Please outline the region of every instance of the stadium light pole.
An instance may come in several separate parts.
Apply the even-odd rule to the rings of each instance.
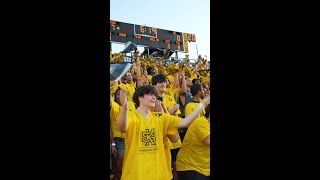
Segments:
[[[199,56],[198,53],[198,48],[196,43],[197,56],[198,57]]]

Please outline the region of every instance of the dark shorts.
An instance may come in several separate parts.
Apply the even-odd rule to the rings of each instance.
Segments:
[[[177,171],[178,179],[181,180],[210,180],[210,176],[205,176],[201,174],[196,171]]]
[[[178,153],[180,149],[181,148],[175,148],[177,149],[172,149],[170,150],[171,152],[172,161],[176,161],[176,158]]]
[[[188,129],[189,128],[182,128],[178,130],[181,141],[182,143],[183,141],[185,136]]]
[[[114,139],[116,145],[117,153],[120,154],[124,154],[125,149],[124,138],[120,138],[116,137]]]

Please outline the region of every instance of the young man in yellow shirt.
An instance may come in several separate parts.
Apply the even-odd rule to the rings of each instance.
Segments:
[[[188,127],[196,118],[204,106],[201,102],[199,106],[192,114],[183,119],[182,118],[165,113],[157,112],[150,112],[150,108],[155,108],[157,104],[162,103],[156,98],[158,94],[154,87],[150,86],[142,86],[137,88],[133,96],[133,100],[137,107],[135,111],[128,112],[128,102],[121,91],[121,104],[123,104],[118,120],[118,127],[121,132],[125,132],[125,151],[123,169],[121,180],[170,180],[170,174],[168,173],[164,147],[164,139],[169,133],[177,131],[178,128]],[[203,98],[203,103],[209,102],[210,97]]]
[[[210,105],[207,106],[205,116],[199,117],[190,125],[186,134],[180,150],[177,156],[177,160],[176,165],[178,176],[180,180],[210,180]]]
[[[193,84],[190,88],[191,93],[193,97],[191,101],[186,105],[185,110],[185,116],[187,116],[193,112],[197,107],[204,97],[205,93],[204,95],[203,87],[199,84]],[[199,115],[199,117],[202,116],[204,116],[205,112],[204,108]]]
[[[167,78],[165,74],[161,73],[154,76],[153,76],[152,80],[152,84],[155,88],[156,89],[158,94],[166,109],[168,110],[169,114],[177,116],[181,113],[179,109],[179,105],[178,105],[173,97],[169,95],[165,94],[165,93],[167,86]],[[177,131],[172,133],[174,133],[175,137],[176,139],[177,137],[177,142],[174,142],[168,139],[165,142],[165,150],[167,151],[166,156],[168,162],[168,166],[169,172],[172,176],[173,180],[177,180],[177,175],[175,166],[176,156],[181,146],[181,140]],[[172,172],[171,170],[172,167]]]

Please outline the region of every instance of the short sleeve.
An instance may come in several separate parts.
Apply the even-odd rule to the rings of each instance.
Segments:
[[[176,128],[172,128],[174,129],[170,129],[167,131],[167,135],[176,135],[174,134],[178,133]]]
[[[193,111],[193,103],[188,103],[186,107],[185,108],[185,117],[186,117],[192,113]]]
[[[175,116],[164,113],[162,113],[162,120],[164,123],[164,131],[167,135],[167,133],[171,133],[178,130],[178,126],[182,120],[182,118]]]

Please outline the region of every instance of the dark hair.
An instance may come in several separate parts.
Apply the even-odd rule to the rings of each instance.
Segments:
[[[208,105],[205,109],[205,117],[208,118],[210,114],[210,104],[208,104]]]
[[[202,86],[200,84],[193,84],[190,88],[190,89],[192,96],[195,96],[200,90],[201,92]]]
[[[158,74],[152,77],[152,85],[156,85],[157,83],[161,83],[166,82],[166,80],[167,78],[165,74],[161,73]]]
[[[192,82],[192,84],[196,84],[194,83],[198,80],[199,82],[199,79],[193,79]]]
[[[153,67],[149,66],[147,69],[148,76],[149,75],[153,75],[154,73],[153,69],[154,71]]]
[[[135,103],[136,107],[139,107],[140,106],[139,99],[137,98],[142,97],[147,94],[152,94],[156,96],[157,97],[159,96],[158,93],[154,87],[149,85],[144,85],[146,86],[141,86],[137,88],[133,95],[133,102]]]

